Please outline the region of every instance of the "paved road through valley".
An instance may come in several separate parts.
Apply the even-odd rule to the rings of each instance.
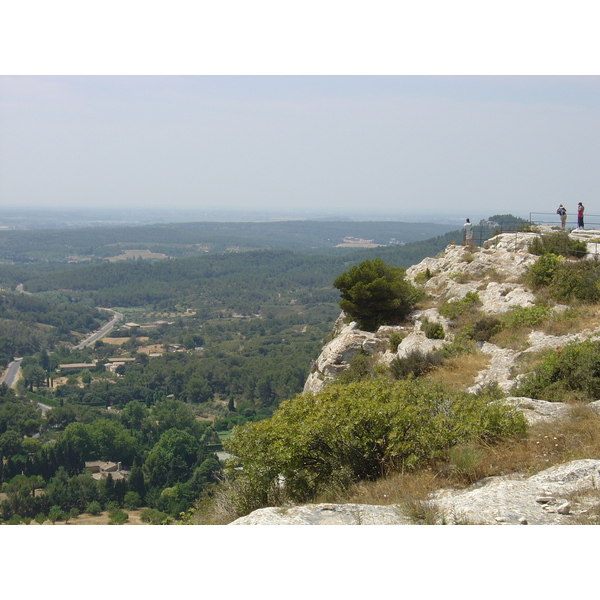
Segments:
[[[107,333],[115,326],[117,322],[121,320],[123,316],[122,314],[110,309],[103,308],[102,310],[112,313],[113,317],[110,321],[99,330],[87,338],[78,345],[73,347],[73,349],[81,349],[85,347],[90,345],[102,337]]]
[[[5,372],[0,381],[0,383],[5,383],[9,388],[14,386],[17,380],[21,362],[23,358],[17,358],[9,364]]]

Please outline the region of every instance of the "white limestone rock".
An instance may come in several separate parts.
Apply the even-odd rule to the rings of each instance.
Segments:
[[[552,422],[566,417],[572,408],[572,405],[560,402],[552,402],[524,397],[508,397],[507,402],[518,408],[524,415],[529,425],[533,425],[542,422]]]
[[[399,346],[396,354],[399,358],[403,358],[412,352],[419,351],[425,354],[438,350],[444,344],[444,340],[432,339],[428,339],[423,331],[415,330],[402,340]]]
[[[310,392],[316,393],[328,382],[335,380],[342,372],[348,368],[351,358],[358,352],[362,350],[372,354],[382,354],[389,349],[389,339],[385,334],[373,333],[360,330],[354,321],[342,328],[338,335],[324,347],[319,357],[315,362],[304,387],[304,393]]]
[[[358,504],[309,504],[300,506],[263,508],[255,511],[230,523],[230,525],[404,525],[412,523],[407,517],[402,515],[395,506],[366,505]]]
[[[491,477],[484,480],[482,485],[463,490],[440,490],[432,494],[431,499],[435,506],[443,515],[443,521],[450,524],[468,523],[473,524],[520,524],[524,518],[529,524],[548,524],[563,525],[573,523],[573,516],[588,508],[582,504],[578,509],[573,502],[569,502],[567,498],[571,493],[595,491],[600,484],[600,460],[592,459],[583,459],[552,467],[528,478],[518,475]],[[541,496],[552,496],[557,507],[538,501]],[[551,507],[553,511],[547,509],[543,506]]]

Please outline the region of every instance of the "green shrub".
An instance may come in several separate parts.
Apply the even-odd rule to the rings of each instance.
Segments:
[[[421,325],[421,329],[425,334],[428,339],[444,339],[445,335],[444,328],[440,323],[431,321],[425,317]]]
[[[446,318],[452,320],[457,318],[461,315],[468,311],[470,311],[481,303],[477,292],[468,292],[463,298],[450,300],[443,303],[439,310],[440,314]]]
[[[580,258],[584,256],[587,252],[587,246],[584,242],[570,238],[566,232],[554,232],[552,233],[544,234],[533,239],[529,245],[529,252],[536,255],[541,255],[552,254],[565,257],[570,256]]]
[[[52,506],[49,511],[48,518],[54,525],[56,521],[64,520],[66,515],[63,510],[58,506]]]
[[[390,337],[389,340],[390,349],[393,353],[397,352],[398,347],[404,338],[404,337],[401,333],[397,332],[393,332]]]
[[[491,337],[502,330],[502,323],[497,317],[489,316],[485,316],[475,322],[468,330],[468,336],[475,341],[480,342],[489,341]]]
[[[91,501],[87,506],[85,510],[86,513],[94,516],[99,514],[102,512],[102,508],[99,502],[97,501]]]
[[[395,379],[400,379],[408,377],[419,378],[442,364],[443,358],[439,352],[434,352],[426,353],[416,349],[409,352],[403,357],[396,356],[392,361],[389,368],[390,372]]]
[[[143,510],[140,516],[141,522],[157,525],[169,524],[173,520],[170,516],[165,513],[153,508],[148,508]]]
[[[141,498],[139,493],[131,490],[125,493],[124,500],[124,506],[128,509],[133,510],[139,507],[141,503]]]
[[[427,269],[423,272],[418,273],[414,278],[415,283],[423,284],[433,277],[433,275],[428,267]]]
[[[565,301],[574,299],[589,303],[594,303],[600,301],[600,263],[593,261],[585,261],[571,262],[570,261],[562,264],[560,269],[556,272],[550,288],[550,292],[553,297],[560,301]]]
[[[587,341],[579,343],[571,343],[561,349],[549,351],[544,357],[540,365],[532,372],[526,375],[513,392],[514,395],[530,397],[550,401],[592,401],[600,398],[600,341]]]
[[[550,296],[556,300],[561,301],[578,300],[591,303],[600,301],[600,263],[596,261],[564,261],[552,254],[547,254],[540,257],[527,271],[525,277],[526,281],[535,289],[545,288]]]
[[[555,275],[562,263],[562,259],[554,253],[548,253],[541,256],[532,266],[527,269],[525,276],[526,282],[535,289],[544,286],[548,286],[553,282]]]
[[[35,516],[34,520],[35,520],[37,524],[41,525],[42,524],[47,520],[47,516],[43,513],[39,513]]]
[[[542,305],[535,305],[528,307],[516,306],[509,309],[502,317],[502,324],[504,328],[515,327],[536,327],[548,320],[555,314],[549,307]]]
[[[451,342],[443,345],[439,352],[442,358],[446,359],[476,352],[477,346],[472,336],[472,327],[469,326],[460,331]]]
[[[382,260],[377,258],[372,261],[366,260],[344,272],[333,282],[333,286],[340,290],[342,299],[339,305],[345,313],[357,322],[361,329],[374,332],[379,326],[384,325],[396,324],[405,318],[423,294],[414,286],[404,278],[405,269],[388,265]]]
[[[124,511],[118,508],[110,511],[109,514],[109,518],[108,525],[122,525],[128,521],[129,514]]]
[[[481,439],[489,443],[508,436],[524,434],[527,425],[521,413],[486,392],[477,395],[450,391],[428,379],[389,381],[382,378],[345,385],[331,385],[315,395],[308,394],[283,402],[271,418],[234,429],[232,436],[225,443],[225,449],[237,458],[243,471],[236,471],[238,479],[253,489],[254,498],[258,499],[262,493],[267,502],[272,489],[279,488],[293,501],[309,501],[324,487],[381,477],[391,470],[412,468],[430,459],[443,457],[451,446]]]
[[[370,377],[373,369],[373,356],[369,353],[361,349],[353,355],[350,359],[348,368],[338,377],[339,381],[345,383],[349,383],[353,381],[358,381]]]

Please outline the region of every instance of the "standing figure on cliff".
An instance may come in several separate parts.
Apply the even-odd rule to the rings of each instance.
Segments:
[[[560,216],[561,222],[561,226],[563,230],[565,229],[567,217],[567,212],[565,208],[562,204],[559,204],[559,206],[556,212]]]
[[[463,225],[464,237],[464,241],[463,245],[467,246],[471,246],[472,240],[472,225],[469,218],[467,218],[465,224]]]
[[[578,204],[577,211],[578,229],[584,230],[584,207],[583,205],[580,201]]]

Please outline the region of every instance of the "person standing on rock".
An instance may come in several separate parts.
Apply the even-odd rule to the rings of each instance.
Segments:
[[[577,207],[577,211],[578,229],[583,230],[584,228],[584,208],[583,203],[579,202]]]
[[[464,240],[463,245],[467,246],[471,246],[472,240],[472,225],[469,218],[467,218],[465,223],[463,226],[464,236]]]
[[[559,206],[556,212],[560,216],[561,222],[561,226],[563,230],[565,229],[567,217],[567,212],[565,208],[562,204],[559,204]]]

